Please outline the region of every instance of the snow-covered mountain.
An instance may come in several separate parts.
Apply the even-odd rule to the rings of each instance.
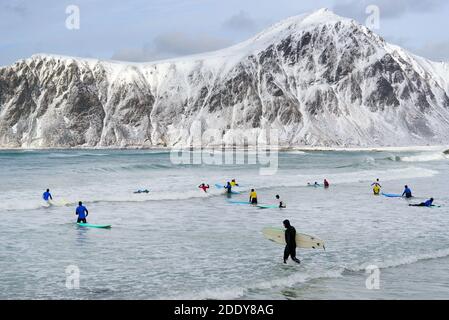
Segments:
[[[189,142],[200,122],[201,130],[220,129],[228,140],[239,134],[234,129],[279,129],[281,146],[387,146],[441,144],[449,141],[449,65],[424,59],[388,43],[367,28],[352,20],[340,17],[325,8],[309,14],[290,18],[276,24],[247,41],[220,51],[176,59],[147,63],[128,63],[47,55],[37,55],[0,69],[0,148],[92,147],[171,146]]]

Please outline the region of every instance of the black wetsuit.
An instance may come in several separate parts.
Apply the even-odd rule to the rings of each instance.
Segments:
[[[293,226],[289,226],[285,231],[285,236],[286,246],[284,252],[284,262],[288,259],[289,255],[292,259],[292,260],[299,263],[299,261],[296,257],[296,231],[294,227]]]

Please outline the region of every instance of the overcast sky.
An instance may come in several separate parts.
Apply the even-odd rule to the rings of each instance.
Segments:
[[[219,49],[244,40],[274,23],[288,17],[327,7],[340,15],[353,18],[364,24],[367,17],[366,6],[377,5],[380,10],[380,30],[374,30],[388,41],[402,46],[415,53],[438,61],[443,60],[449,61],[449,1],[445,0],[319,0],[309,1],[285,0],[95,0],[0,0],[0,65],[6,65],[36,53],[49,53],[75,56],[132,61],[148,61]],[[70,5],[77,5],[80,11],[80,29],[70,30],[66,26],[67,13],[66,8]]]

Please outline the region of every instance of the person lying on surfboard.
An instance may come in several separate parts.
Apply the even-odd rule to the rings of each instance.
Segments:
[[[409,204],[409,206],[427,207],[431,207],[433,204],[434,199],[432,198],[430,198],[430,199],[426,201],[419,204]]]
[[[47,190],[44,192],[42,196],[44,201],[48,201],[47,202],[50,200],[53,200],[52,196],[49,189],[45,189]]]
[[[312,184],[309,182],[306,184],[309,186],[319,187],[320,186],[315,180],[314,184]]]
[[[284,263],[287,263],[287,260],[290,255],[291,259],[297,263],[300,263],[300,260],[296,258],[296,231],[294,227],[290,224],[289,220],[284,220],[283,223],[284,227],[286,228],[285,233],[285,238],[286,244],[284,252]]]
[[[205,192],[207,192],[207,189],[211,188],[208,186],[210,185],[206,185],[203,183],[198,187],[201,189]]]
[[[88,215],[89,214],[87,208],[84,206],[83,205],[81,201],[79,201],[79,205],[76,209],[76,215],[78,215],[77,222],[78,223],[87,223],[86,218]]]
[[[149,190],[145,189],[146,190],[138,190],[133,193],[137,194],[144,193],[149,193]]]
[[[285,202],[281,200],[279,195],[274,196],[276,197],[276,198],[279,202],[279,208],[286,208],[286,206]]]
[[[403,193],[402,196],[403,197],[405,196],[407,198],[411,198],[412,196],[412,192],[410,188],[406,185],[403,187],[405,188]]]

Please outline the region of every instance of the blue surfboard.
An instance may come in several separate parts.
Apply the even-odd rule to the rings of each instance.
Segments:
[[[385,193],[381,193],[383,196],[388,197],[402,197],[402,195],[400,194],[393,194]]]
[[[243,205],[248,205],[251,204],[247,201],[240,201],[228,200],[229,203]]]

